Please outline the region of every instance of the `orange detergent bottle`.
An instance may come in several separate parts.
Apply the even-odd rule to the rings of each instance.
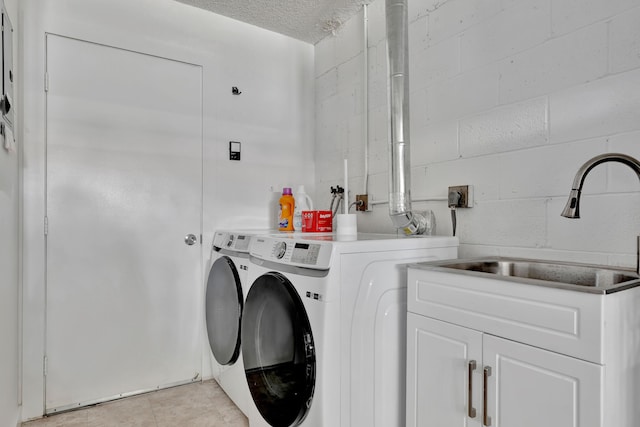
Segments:
[[[293,231],[293,219],[295,203],[291,188],[285,187],[283,191],[282,195],[279,200],[280,207],[279,212],[279,231]]]

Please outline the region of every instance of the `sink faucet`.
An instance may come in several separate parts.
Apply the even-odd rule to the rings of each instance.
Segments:
[[[583,164],[576,173],[568,201],[561,215],[568,218],[580,218],[579,207],[581,194],[584,181],[588,173],[596,166],[602,163],[612,161],[619,162],[625,164],[634,170],[640,180],[640,162],[634,158],[625,154],[615,153],[608,153],[594,157]],[[640,276],[640,237],[638,235],[636,249],[636,271]]]

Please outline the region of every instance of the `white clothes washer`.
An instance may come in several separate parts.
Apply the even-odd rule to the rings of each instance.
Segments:
[[[321,427],[399,427],[405,425],[406,283],[405,264],[420,261],[457,258],[458,238],[425,236],[399,237],[394,235],[361,233],[346,241],[335,235],[302,234],[259,236],[253,239],[250,246],[250,266],[246,281],[251,284],[246,298],[241,329],[243,362],[249,390],[257,411],[248,414],[250,427],[289,427],[296,426]]]
[[[252,230],[242,231],[220,230],[215,233],[211,249],[210,260],[205,288],[205,323],[208,341],[211,352],[206,352],[209,356],[212,376],[241,411],[246,414],[253,405],[250,396],[245,377],[241,354],[241,321],[245,298],[248,290],[247,273],[249,262],[249,246],[252,236],[270,232],[265,230]]]

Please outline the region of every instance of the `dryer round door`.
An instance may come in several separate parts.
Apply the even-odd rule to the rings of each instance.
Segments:
[[[258,277],[251,287],[246,299],[242,323],[242,351],[246,377],[253,400],[264,419],[273,427],[285,427],[296,426],[304,420],[311,405],[315,384],[316,360],[314,343],[310,323],[301,299],[291,282],[279,273],[271,272]]]
[[[208,276],[205,301],[206,325],[210,347],[217,362],[221,365],[229,365],[235,363],[239,356],[240,350],[240,331],[243,306],[243,297],[242,286],[238,272],[232,260],[226,256],[222,256],[213,263]]]

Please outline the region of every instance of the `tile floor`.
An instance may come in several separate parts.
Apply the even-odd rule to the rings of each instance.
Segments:
[[[38,420],[22,423],[23,427],[147,427],[248,427],[248,421],[244,415],[227,396],[214,380],[180,386],[148,393],[69,412],[54,415]]]

